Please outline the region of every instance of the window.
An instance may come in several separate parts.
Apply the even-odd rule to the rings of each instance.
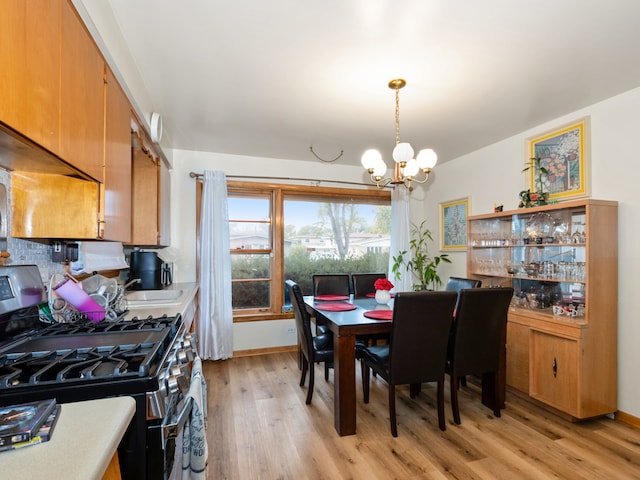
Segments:
[[[248,320],[257,316],[261,319],[289,315],[284,281],[290,278],[298,282],[304,294],[311,294],[311,274],[321,273],[387,272],[390,238],[390,193],[386,191],[361,190],[236,182],[228,182],[228,199],[232,264],[232,301],[236,322],[243,317]]]

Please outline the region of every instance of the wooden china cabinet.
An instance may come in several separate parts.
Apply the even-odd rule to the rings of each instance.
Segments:
[[[507,385],[550,407],[557,412],[572,419],[581,419],[615,412],[617,408],[617,285],[618,277],[617,202],[585,199],[544,206],[468,217],[467,226],[468,239],[467,268],[468,276],[483,280],[483,286],[513,286],[515,294],[510,308],[507,329],[506,372]]]

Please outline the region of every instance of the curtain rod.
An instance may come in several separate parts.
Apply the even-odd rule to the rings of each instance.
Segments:
[[[317,186],[321,183],[333,183],[362,186],[371,187],[371,184],[344,181],[336,180],[323,180],[303,178],[287,177],[261,176],[252,176],[234,175],[230,175],[226,178],[247,179],[279,180],[302,181],[307,181],[313,183]],[[189,175],[191,178],[202,179],[203,175],[202,173],[190,172]]]

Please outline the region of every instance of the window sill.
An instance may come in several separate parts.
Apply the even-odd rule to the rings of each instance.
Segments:
[[[264,312],[266,313],[261,313],[241,315],[234,315],[233,320],[234,323],[250,322],[257,321],[277,320],[284,319],[290,319],[294,318],[293,312],[281,313],[276,313]]]

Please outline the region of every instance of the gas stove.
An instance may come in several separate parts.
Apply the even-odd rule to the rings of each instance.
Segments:
[[[33,330],[20,336],[0,350],[0,404],[42,391],[49,395],[53,391],[64,398],[78,395],[77,391],[67,393],[67,390],[88,389],[92,391],[104,384],[111,395],[120,391],[130,394],[136,390],[143,392],[160,389],[158,372],[172,348],[177,348],[175,340],[182,324],[180,315],[172,317],[149,318],[96,323],[89,321],[56,324],[40,329]],[[86,395],[96,395],[89,391]]]
[[[171,474],[176,451],[175,438],[181,427],[175,421],[184,417],[188,406],[184,399],[190,387],[190,368],[196,353],[195,338],[187,331],[180,315],[129,319],[95,322],[86,320],[48,325],[40,321],[37,305],[44,296],[44,289],[35,266],[0,268],[0,407],[54,397],[59,404],[117,396],[132,396],[136,402],[136,412],[129,429],[119,448],[119,454],[122,478],[126,480],[164,480]],[[20,292],[30,292],[28,297]]]

